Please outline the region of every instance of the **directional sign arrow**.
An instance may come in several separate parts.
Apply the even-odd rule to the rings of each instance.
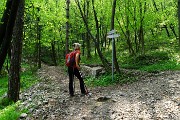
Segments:
[[[113,35],[108,35],[107,38],[116,38],[120,36],[119,34],[111,34]]]
[[[113,34],[117,31],[116,30],[112,30],[107,33],[108,35]]]

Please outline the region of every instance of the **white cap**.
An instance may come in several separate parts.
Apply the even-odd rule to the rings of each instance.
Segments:
[[[73,46],[75,50],[78,49],[80,49],[81,44],[77,43],[74,43]]]

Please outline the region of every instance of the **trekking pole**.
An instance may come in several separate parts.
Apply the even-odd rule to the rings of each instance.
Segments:
[[[84,81],[84,86],[86,91],[86,95],[89,97],[91,97],[92,93],[89,92],[85,83]],[[82,78],[84,79],[84,78],[81,71],[79,71]]]
[[[73,72],[72,76],[73,80],[73,91],[75,95],[75,86],[74,73],[74,69],[73,67]]]

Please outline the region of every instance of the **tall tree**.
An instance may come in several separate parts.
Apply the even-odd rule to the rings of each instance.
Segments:
[[[17,15],[15,25],[13,31],[12,43],[11,52],[10,69],[9,76],[8,93],[8,98],[14,101],[15,103],[18,99],[19,100],[20,83],[20,70],[21,58],[22,48],[23,32],[23,24],[24,8],[24,0],[21,0],[19,4],[18,12]]]
[[[36,45],[37,49],[37,64],[39,65],[37,65],[40,70],[41,66],[41,28],[42,30],[40,23],[40,16],[37,16],[37,41]],[[40,11],[40,8],[38,6],[37,10],[39,14]]]
[[[178,19],[179,31],[179,55],[180,53],[180,0],[178,0]]]
[[[116,54],[116,47],[115,42],[111,43],[113,44],[114,48],[112,48],[113,52],[114,55],[112,56],[114,56],[113,61],[117,72],[120,73],[120,71],[117,59]],[[116,0],[113,1],[112,11],[111,24],[111,30],[115,29],[114,28],[114,22],[115,14],[116,4]]]
[[[87,31],[86,33],[86,38],[85,42],[86,40],[87,50],[87,58],[91,58],[91,48],[90,41],[90,37]],[[89,14],[89,8],[90,0],[86,0],[85,3],[86,1],[86,7],[85,11],[86,9],[85,13],[86,19],[88,24]]]
[[[94,0],[92,0],[93,9],[94,17],[96,26],[96,30],[97,34],[96,32],[97,36],[95,38],[92,33],[93,32],[91,32],[86,19],[84,15],[81,7],[80,4],[79,0],[75,0],[76,3],[78,7],[82,18],[85,25],[87,31],[89,35],[93,40],[95,44],[95,46],[97,49],[98,54],[106,71],[110,72],[110,68],[109,64],[107,60],[103,55],[100,49],[99,44],[99,39],[98,34],[99,36],[98,30],[99,32],[99,27],[98,23],[99,25],[98,21],[99,22],[97,18],[97,14],[94,6]]]
[[[21,0],[12,0],[11,10],[10,8],[9,11],[10,9],[10,14],[9,19],[5,19],[8,20],[7,27],[6,25],[5,35],[3,39],[2,45],[0,49],[0,59],[1,57],[0,62],[0,69],[1,71],[4,62],[6,58],[7,52],[9,48],[12,37],[13,29],[15,21],[18,8],[19,4],[19,1]]]
[[[6,28],[8,21],[10,13],[11,6],[12,4],[12,0],[7,0],[6,4],[6,8],[2,17],[0,24],[0,47],[3,41],[4,35],[5,37]]]
[[[69,51],[69,12],[70,0],[66,0],[66,20],[67,18],[66,23],[66,55]]]

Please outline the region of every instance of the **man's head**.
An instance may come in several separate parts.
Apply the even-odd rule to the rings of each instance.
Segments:
[[[74,43],[73,46],[75,50],[79,50],[81,45],[82,44],[76,43]]]

